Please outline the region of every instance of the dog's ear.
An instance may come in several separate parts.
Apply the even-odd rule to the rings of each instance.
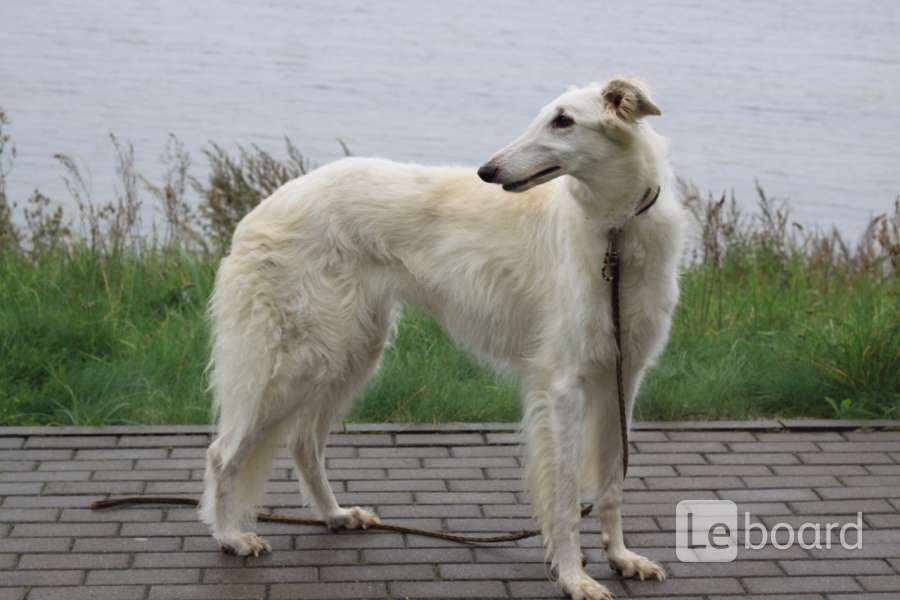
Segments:
[[[650,98],[646,85],[638,79],[615,78],[606,83],[601,92],[604,110],[615,115],[625,121],[632,123],[648,115],[661,115],[660,109]]]

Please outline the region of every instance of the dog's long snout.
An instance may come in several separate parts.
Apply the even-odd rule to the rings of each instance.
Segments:
[[[488,164],[485,164],[478,169],[477,173],[480,178],[485,182],[490,183],[495,183],[497,179],[497,175],[499,170],[497,167],[492,166]]]

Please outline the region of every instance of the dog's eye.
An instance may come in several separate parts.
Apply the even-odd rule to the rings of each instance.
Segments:
[[[558,129],[566,128],[572,126],[576,122],[572,118],[567,115],[561,113],[552,120],[551,125],[552,127]]]

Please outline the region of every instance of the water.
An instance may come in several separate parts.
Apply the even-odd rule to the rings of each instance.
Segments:
[[[140,169],[151,176],[161,173],[160,155],[169,132],[177,134],[195,154],[209,139],[227,144],[254,143],[278,151],[287,133],[319,164],[342,155],[336,137],[344,140],[355,153],[422,162],[476,165],[519,133],[540,107],[571,84],[600,80],[617,73],[638,74],[650,83],[664,115],[653,124],[673,141],[672,157],[679,174],[708,191],[734,190],[742,202],[753,204],[755,179],[773,195],[790,198],[797,220],[857,234],[871,215],[886,211],[900,190],[900,3],[892,1],[807,0],[606,2],[591,0],[508,3],[464,0],[454,2],[285,0],[78,0],[3,0],[0,6],[0,105],[11,115],[19,156],[9,189],[19,199],[36,187],[67,203],[54,153],[69,153],[89,169],[97,198],[114,189],[114,162],[108,131],[134,142]]]

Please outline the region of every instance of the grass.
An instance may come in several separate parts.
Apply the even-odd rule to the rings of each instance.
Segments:
[[[170,169],[164,181],[153,185],[134,172],[129,147],[116,141],[122,178],[119,195],[106,205],[95,204],[79,181],[77,165],[61,156],[79,212],[75,222],[37,191],[21,208],[7,200],[4,183],[15,152],[0,132],[0,424],[56,424],[207,423],[210,415],[204,370],[207,354],[207,327],[204,315],[216,268],[235,222],[282,180],[303,174],[311,167],[292,145],[284,162],[251,147],[233,155],[214,145],[207,154],[212,167],[205,182],[189,176],[190,159],[174,139],[169,145]],[[696,218],[698,242],[682,278],[683,297],[676,313],[671,342],[639,393],[637,418],[659,420],[788,417],[896,418],[900,409],[900,209],[876,220],[853,249],[834,233],[806,232],[791,223],[786,209],[760,192],[760,211],[744,216],[726,199],[704,198],[688,187],[684,198]],[[401,323],[398,337],[379,374],[356,405],[350,418],[359,421],[498,421],[519,419],[520,409],[514,384],[496,379],[455,347],[430,316],[408,309]],[[139,207],[145,196],[156,200],[164,217],[161,227],[144,236]],[[192,204],[185,199],[192,189],[200,199]]]

